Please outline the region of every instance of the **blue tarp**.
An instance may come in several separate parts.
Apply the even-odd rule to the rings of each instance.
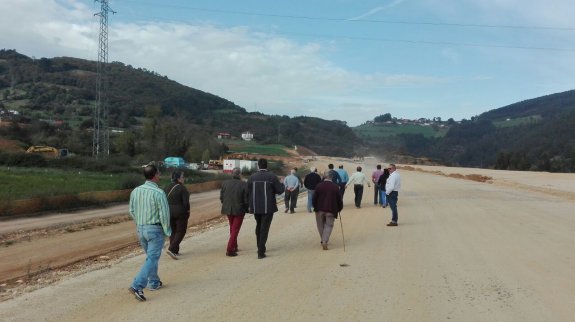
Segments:
[[[179,157],[168,157],[164,159],[164,163],[166,167],[171,167],[182,168],[186,166],[186,163],[183,158]]]

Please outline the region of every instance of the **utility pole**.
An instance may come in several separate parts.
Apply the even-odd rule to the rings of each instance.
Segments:
[[[93,15],[100,17],[99,41],[98,52],[97,72],[96,91],[96,101],[94,109],[94,122],[93,145],[93,157],[97,159],[101,156],[109,156],[110,148],[108,122],[108,94],[109,82],[107,73],[108,53],[108,12],[116,13],[108,7],[108,0],[94,0],[101,3],[101,11]]]
[[[281,133],[280,135],[281,124],[278,124],[278,133],[277,142],[278,144],[280,143]]]

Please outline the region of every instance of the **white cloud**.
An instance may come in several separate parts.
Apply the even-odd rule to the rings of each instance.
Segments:
[[[337,103],[325,98],[344,96],[346,101],[353,103],[362,99],[353,92],[371,90],[386,87],[430,84],[441,80],[413,75],[360,74],[335,65],[322,56],[325,49],[321,43],[299,43],[271,34],[256,33],[245,27],[222,28],[209,25],[192,25],[181,23],[116,23],[110,15],[109,46],[109,60],[121,62],[155,71],[181,83],[228,99],[251,111],[257,109],[264,113],[275,114],[319,116],[329,116]],[[13,12],[0,22],[3,32],[0,38],[2,44],[8,44],[24,54],[39,56],[71,56],[89,59],[96,58],[98,18],[93,16],[93,11],[76,1],[13,0],[0,4],[0,12]]]

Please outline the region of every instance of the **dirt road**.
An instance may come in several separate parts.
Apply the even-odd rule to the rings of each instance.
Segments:
[[[337,221],[328,252],[321,249],[313,215],[306,213],[301,202],[296,214],[276,214],[268,243],[268,258],[257,260],[253,230],[255,224],[252,216],[247,216],[239,238],[240,254],[235,259],[224,256],[229,229],[225,224],[186,239],[182,245],[183,257],[178,262],[162,255],[159,272],[166,287],[156,292],[146,291],[147,302],[139,303],[126,290],[143,260],[143,255],[129,258],[110,267],[65,280],[49,287],[0,303],[0,311],[4,321],[151,321],[164,320],[187,321],[459,321],[572,321],[575,314],[575,218],[575,175],[554,176],[546,173],[515,173],[460,169],[492,177],[492,183],[482,183],[418,171],[400,170],[403,188],[399,198],[399,227],[385,227],[390,217],[389,210],[372,206],[372,189],[366,189],[362,209],[353,208],[353,192],[346,191],[343,216],[346,244],[344,253],[340,227]],[[366,164],[363,171],[370,174],[374,164]],[[345,162],[349,172],[356,165]],[[426,171],[438,168],[418,167]]]
[[[10,259],[0,264],[0,281],[26,277],[30,274],[35,272],[55,269],[75,262],[117,250],[137,244],[137,240],[133,221],[128,220],[128,204],[123,204],[101,209],[95,209],[63,214],[57,214],[40,217],[26,217],[13,220],[0,222],[0,234],[20,230],[29,230],[33,229],[63,227],[63,233],[56,234],[46,238],[41,235],[36,235],[28,240],[18,242],[8,247],[0,247],[0,257]],[[191,226],[219,216],[219,191],[215,190],[203,193],[191,194],[190,201],[195,211],[189,222]],[[98,226],[93,220],[110,217],[119,218],[124,217],[123,222]]]

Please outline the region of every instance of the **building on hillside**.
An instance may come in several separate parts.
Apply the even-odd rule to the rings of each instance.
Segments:
[[[231,138],[231,134],[227,132],[220,132],[217,134],[217,138],[220,139],[229,139]]]
[[[249,141],[253,140],[253,133],[252,133],[248,131],[241,133],[241,135],[242,139],[246,141]]]

